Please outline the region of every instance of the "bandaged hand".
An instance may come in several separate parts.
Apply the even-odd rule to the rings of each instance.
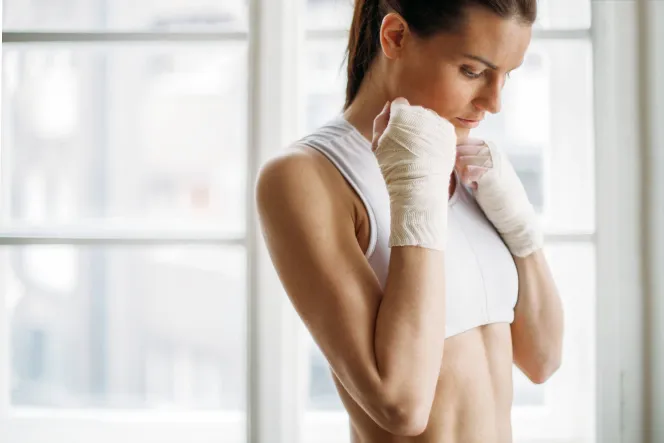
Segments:
[[[476,201],[500,234],[512,254],[519,257],[525,257],[543,247],[543,234],[534,209],[519,178],[504,152],[498,149],[495,144],[476,139],[469,139],[457,146],[456,169],[463,184],[472,188]]]
[[[390,197],[391,227],[389,246],[417,246],[440,250],[444,250],[447,238],[447,226],[448,188],[455,161],[456,137],[454,126],[433,111],[419,106],[412,106],[402,97],[387,105],[374,122],[373,148]]]

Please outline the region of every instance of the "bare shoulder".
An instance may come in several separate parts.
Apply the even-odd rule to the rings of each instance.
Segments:
[[[311,211],[317,210],[320,215],[324,215],[329,211],[342,211],[340,215],[346,213],[350,216],[353,211],[353,205],[348,192],[341,176],[331,163],[321,154],[314,150],[302,145],[293,145],[261,166],[256,184],[256,196],[259,212],[264,212],[273,208],[278,209],[282,212],[289,212],[291,216],[298,212],[307,211],[311,216]]]

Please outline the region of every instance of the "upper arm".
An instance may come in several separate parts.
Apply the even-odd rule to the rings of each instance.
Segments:
[[[376,317],[382,294],[380,286],[356,239],[351,207],[331,181],[320,171],[320,166],[313,156],[297,152],[271,160],[261,169],[256,187],[256,200],[262,232],[273,263],[290,300],[346,390],[363,409],[379,423],[381,414],[380,381],[375,362],[374,337]]]

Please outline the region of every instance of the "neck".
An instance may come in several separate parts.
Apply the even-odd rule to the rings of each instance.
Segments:
[[[387,100],[393,100],[398,97],[390,93],[383,78],[380,64],[375,64],[367,73],[354,100],[348,108],[343,112],[343,117],[361,133],[365,138],[371,142],[373,138],[373,123],[375,118],[382,110]],[[470,131],[464,128],[456,128],[457,142],[461,143],[469,137]]]
[[[371,141],[373,137],[373,123],[375,118],[381,111],[388,100],[392,99],[384,86],[380,75],[373,70],[369,70],[366,75],[355,98],[351,104],[346,110],[343,115],[346,120],[351,124],[366,138]]]

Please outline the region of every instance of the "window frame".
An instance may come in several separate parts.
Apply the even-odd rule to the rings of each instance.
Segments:
[[[94,32],[1,32],[4,44],[29,45],[34,44],[102,45],[118,43],[211,42],[244,41],[248,48],[248,121],[253,123],[247,127],[247,193],[246,226],[244,236],[212,231],[155,231],[138,227],[111,230],[97,227],[69,229],[52,226],[42,229],[0,226],[0,289],[9,267],[7,246],[43,244],[110,245],[165,245],[174,244],[243,245],[247,252],[247,359],[246,414],[193,412],[166,413],[149,411],[57,411],[39,408],[10,408],[9,328],[6,321],[0,322],[0,430],[11,441],[44,441],[57,434],[70,441],[115,441],[121,436],[140,435],[142,441],[167,442],[224,440],[230,430],[242,427],[246,441],[296,441],[298,412],[297,396],[292,395],[298,388],[295,356],[297,346],[296,315],[287,303],[260,237],[253,205],[253,187],[258,167],[278,149],[295,137],[295,121],[291,116],[297,115],[297,66],[281,49],[298,45],[297,21],[303,4],[298,0],[248,0],[250,27],[245,31],[155,33],[106,31]],[[7,318],[4,292],[0,290],[0,318]]]

